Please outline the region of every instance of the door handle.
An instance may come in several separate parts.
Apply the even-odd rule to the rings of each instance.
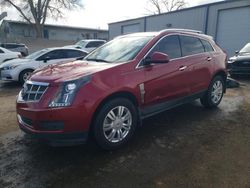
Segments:
[[[186,66],[181,66],[179,69],[179,71],[183,71],[188,67]]]
[[[213,59],[211,57],[207,57],[206,59],[207,61],[211,61]]]

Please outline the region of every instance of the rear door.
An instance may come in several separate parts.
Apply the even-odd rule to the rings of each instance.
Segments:
[[[168,55],[170,59],[169,63],[160,64],[156,64],[144,67],[145,74],[146,80],[145,78],[144,88],[146,93],[145,96],[145,105],[150,105],[154,104],[161,103],[183,97],[189,95],[189,85],[188,81],[189,81],[187,73],[185,69],[187,68],[185,60],[181,58],[181,51],[179,39],[178,35],[170,35],[172,36],[167,36],[160,41],[153,49],[148,56],[149,56],[155,51],[164,53]]]
[[[182,51],[183,58],[185,58],[187,68],[188,81],[190,84],[189,86],[191,94],[199,93],[200,92],[207,89],[208,85],[210,81],[211,70],[213,59],[210,53],[211,52],[205,52],[205,48],[203,44],[202,43],[201,39],[198,38],[193,36],[180,35],[180,39],[181,43]]]

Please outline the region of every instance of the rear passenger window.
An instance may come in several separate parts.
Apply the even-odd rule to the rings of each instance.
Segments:
[[[173,36],[168,36],[162,39],[154,48],[151,52],[150,54],[157,51],[158,52],[164,53],[168,55],[170,59],[178,58],[181,57],[181,50],[180,46],[179,37],[176,35],[171,35]]]
[[[67,57],[70,58],[75,58],[85,56],[87,55],[87,53],[75,50],[67,50],[66,54],[67,52]]]
[[[214,51],[214,50],[212,46],[208,41],[201,39],[201,41],[204,47],[206,52],[210,52]]]
[[[5,53],[1,50],[0,48],[0,53]]]
[[[55,50],[51,51],[43,55],[39,58],[37,59],[39,60],[43,60],[45,58],[49,57],[51,61],[52,60],[57,59],[62,59],[67,58],[67,55],[64,50]]]
[[[86,46],[86,48],[95,48],[100,46],[105,43],[102,41],[92,41],[94,42],[89,42]]]
[[[184,36],[180,36],[182,51],[182,55],[185,56],[197,54],[202,53],[204,52],[204,48],[202,43],[201,43],[200,39],[196,38],[197,37]]]
[[[19,47],[17,46],[19,45],[11,44],[7,44],[4,46],[8,49],[11,49]]]

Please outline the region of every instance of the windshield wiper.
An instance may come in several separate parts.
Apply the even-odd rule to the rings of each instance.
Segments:
[[[85,59],[88,61],[92,61],[101,62],[110,63],[110,62],[103,59],[91,58],[89,59]]]

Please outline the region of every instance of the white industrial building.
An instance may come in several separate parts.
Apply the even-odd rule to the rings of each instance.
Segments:
[[[216,42],[227,52],[229,56],[233,55],[235,51],[243,47],[245,44],[250,42],[250,0],[225,0],[225,1],[203,5],[166,13],[133,19],[112,23],[109,24],[109,40],[117,36],[125,34],[134,32],[157,31],[164,29],[171,28],[183,28],[190,29],[199,30],[209,35],[213,36]]]
[[[108,38],[108,31],[106,30],[90,28],[78,27],[67,26],[63,25],[59,25],[45,24],[44,27],[43,32],[43,36],[45,39],[54,40],[74,41],[78,41],[82,39],[103,39],[107,40]],[[15,39],[22,38],[26,39],[31,38],[36,38],[36,31],[34,27],[28,23],[19,21],[3,20],[1,25],[0,28],[0,38],[3,38],[8,39],[6,38]]]

